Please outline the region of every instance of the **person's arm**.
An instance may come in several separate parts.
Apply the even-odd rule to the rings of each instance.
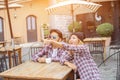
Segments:
[[[32,60],[36,62],[39,62],[40,61],[40,57],[44,56],[47,50],[47,47],[49,46],[46,46],[38,52],[33,55],[32,56]],[[39,59],[39,60],[38,61],[38,59]]]
[[[63,44],[62,44],[64,49],[69,50],[67,51],[72,51],[81,53],[81,52],[86,50],[87,48],[86,49],[85,45],[74,45],[65,43]]]
[[[36,60],[41,63],[42,63],[46,62],[46,58],[44,57],[40,57]]]
[[[74,45],[65,43],[57,42],[52,40],[48,40],[47,42],[53,44],[51,45],[58,48],[62,48],[69,51],[75,51],[80,52],[85,50],[86,48],[84,44],[82,45]]]
[[[60,59],[60,63],[63,65],[65,62],[69,62],[73,60],[73,55],[70,55],[72,54],[68,51],[63,51],[65,52],[61,55]]]
[[[62,55],[68,54],[66,53],[67,52],[63,50],[58,48],[57,51],[57,55],[53,57],[51,57],[52,61],[56,62],[60,62],[62,57]]]
[[[62,48],[64,46],[60,43],[62,42],[59,42],[51,40],[44,39],[44,44],[53,44],[51,45],[57,48]]]
[[[75,71],[77,71],[77,66],[74,64],[66,61],[64,64],[71,68]]]

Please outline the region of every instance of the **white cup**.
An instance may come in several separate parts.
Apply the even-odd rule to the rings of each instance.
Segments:
[[[46,63],[49,63],[47,64],[51,63],[51,58],[46,58]]]

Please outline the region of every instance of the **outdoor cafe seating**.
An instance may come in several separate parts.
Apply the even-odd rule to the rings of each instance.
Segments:
[[[4,42],[0,42],[2,46],[0,48],[0,72],[4,71],[8,69],[21,63],[21,47],[17,46],[14,47],[14,48],[11,46],[7,46],[7,42],[2,43]]]
[[[31,60],[32,55],[33,55],[42,49],[42,46],[32,46],[31,48],[30,46],[30,50],[29,59]]]
[[[4,71],[8,69],[7,66],[6,56],[0,52],[0,72]],[[0,42],[0,48],[1,48],[5,46],[5,42],[1,41],[3,42]]]
[[[111,51],[113,51],[113,53],[120,51],[120,42],[118,41],[111,41],[109,48],[109,57],[111,54],[112,56]]]
[[[39,80],[37,79],[42,80],[65,80],[69,78],[69,80],[73,80],[74,76],[74,73],[72,69],[66,66],[64,66],[57,62],[53,62],[48,64],[46,63],[38,63],[31,61],[31,56],[37,52],[41,49],[42,49],[42,46],[40,46],[36,44],[33,45],[29,47],[29,52],[30,60],[28,60],[19,65],[18,65],[15,67],[13,67],[9,69],[4,72],[0,73],[0,75],[4,80],[9,79],[16,80],[21,79],[19,80],[23,79],[28,80],[26,79]]]
[[[4,71],[8,69],[6,57],[5,55],[0,54],[0,72]]]
[[[107,50],[110,45],[111,39],[110,37],[106,38],[108,37],[94,37],[90,38],[86,38],[83,40],[85,44],[87,44],[89,47],[90,52],[92,56],[100,54],[102,56],[98,58],[102,60],[100,64],[99,65],[102,63],[104,63],[105,66],[104,60],[107,58]]]
[[[93,42],[89,42],[89,44],[88,44],[90,52],[92,56],[95,54],[100,54],[101,56],[102,61],[104,61],[104,47],[105,47],[103,42],[101,41],[95,41]]]

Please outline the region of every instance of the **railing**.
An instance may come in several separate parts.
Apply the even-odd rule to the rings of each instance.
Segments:
[[[120,50],[119,53],[117,55],[117,69],[116,80],[120,80]]]
[[[40,47],[30,47],[30,51],[29,58],[30,60],[32,56],[33,55],[42,49],[44,47],[38,46]]]

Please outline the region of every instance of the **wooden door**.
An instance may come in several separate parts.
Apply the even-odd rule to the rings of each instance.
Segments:
[[[29,42],[33,42],[37,41],[37,28],[36,21],[36,17],[32,15],[28,16],[26,20],[27,22],[27,41]]]
[[[3,19],[4,18],[0,17],[0,41],[4,41],[4,30],[3,23]]]

